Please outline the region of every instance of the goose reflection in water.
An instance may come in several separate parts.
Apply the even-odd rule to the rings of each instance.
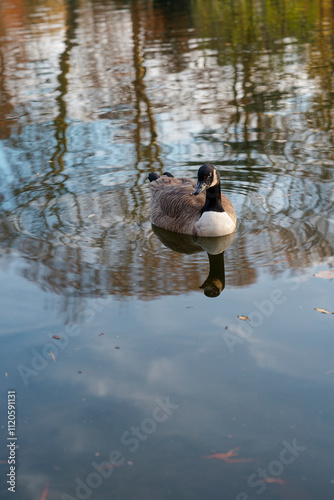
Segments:
[[[225,287],[224,251],[230,246],[234,238],[235,233],[224,236],[216,237],[200,237],[172,232],[158,227],[152,224],[153,231],[164,245],[174,251],[179,253],[190,254],[206,251],[208,255],[210,268],[208,276],[204,282],[199,288],[204,289],[204,294],[208,297],[218,297]]]

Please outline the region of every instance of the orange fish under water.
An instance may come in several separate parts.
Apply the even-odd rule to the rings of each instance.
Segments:
[[[232,449],[226,453],[217,453],[209,455],[204,456],[202,457],[208,459],[215,458],[224,462],[227,463],[234,463],[251,462],[258,459],[248,458],[230,458],[238,455],[237,450],[240,448],[238,447]]]

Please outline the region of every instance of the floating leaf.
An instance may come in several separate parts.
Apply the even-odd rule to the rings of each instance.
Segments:
[[[120,349],[120,347],[119,346],[115,346],[115,349]]]
[[[270,478],[265,478],[262,480],[266,482],[267,483],[286,484],[289,484],[287,483],[289,482],[279,478],[274,478],[268,477]]]
[[[324,279],[334,279],[334,270],[326,270],[324,271],[320,271],[320,272],[313,275],[313,276],[318,277]]]
[[[258,459],[248,458],[231,458],[236,456],[239,454],[235,451],[239,449],[239,447],[237,447],[232,449],[229,452],[225,453],[217,453],[203,456],[203,458],[208,459],[216,458],[217,459],[225,462],[226,463],[238,463],[251,462]]]
[[[250,320],[248,316],[238,315],[238,317],[237,315],[238,319],[246,321],[249,321]]]
[[[60,336],[58,335],[53,335],[52,338],[59,340],[60,338]]]
[[[222,460],[226,460],[225,459],[233,456],[237,456],[239,454],[235,451],[240,449],[238,448],[240,447],[236,447],[225,453],[220,453],[203,456],[203,458],[208,458],[206,459],[215,458]]]
[[[334,313],[332,313],[322,308],[315,308],[316,311],[326,314],[334,314]]]
[[[50,350],[50,354],[55,364],[56,360],[55,356],[52,350]]]
[[[290,257],[283,259],[263,264],[262,267],[271,265],[276,264],[290,260],[292,257],[291,255]]]
[[[49,489],[49,485],[48,483],[42,493],[41,498],[40,500],[46,500]]]
[[[109,469],[119,468],[123,466],[121,465],[117,465],[110,462],[110,463],[105,464],[98,467],[98,470]]]

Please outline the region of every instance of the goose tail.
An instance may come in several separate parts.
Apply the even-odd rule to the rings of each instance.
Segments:
[[[149,173],[148,178],[150,182],[157,180],[160,176],[156,173]]]
[[[156,173],[149,173],[148,178],[150,182],[157,180],[160,176]],[[171,173],[167,172],[164,172],[163,175],[170,177],[174,177]]]

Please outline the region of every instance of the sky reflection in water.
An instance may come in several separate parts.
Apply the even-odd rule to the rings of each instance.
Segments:
[[[331,2],[248,2],[203,2],[31,1],[18,0],[0,5],[0,171],[1,343],[1,414],[3,443],[7,436],[6,411],[7,389],[17,390],[18,444],[17,499],[40,499],[44,490],[48,500],[72,498],[117,499],[248,499],[252,498],[308,500],[333,498],[333,317],[313,310],[316,306],[332,311],[333,281],[314,277],[315,272],[333,267],[333,160],[332,103],[333,15]],[[234,204],[240,224],[233,239],[221,253],[191,239],[171,238],[151,227],[147,174],[152,170],[196,177],[197,168],[207,160],[219,168],[223,189]],[[5,479],[8,469],[6,451],[1,451],[1,498],[10,498]],[[225,453],[237,447],[236,463],[202,457],[216,453]],[[102,466],[115,451],[121,467]]]

